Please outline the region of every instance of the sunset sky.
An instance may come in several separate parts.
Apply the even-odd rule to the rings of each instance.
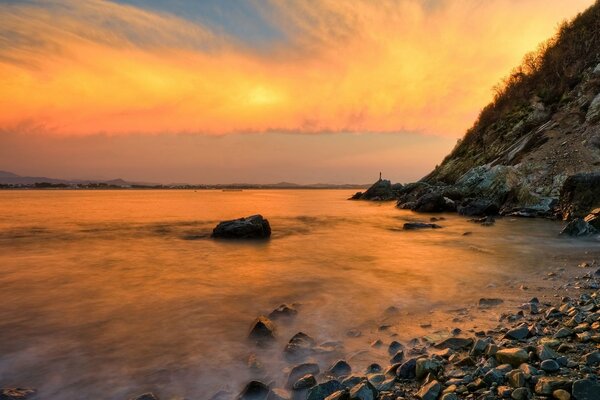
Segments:
[[[188,0],[66,1],[0,0],[0,168],[24,175],[42,175],[67,178],[122,178],[137,181],[207,183],[294,181],[298,182],[365,183],[376,179],[380,170],[395,182],[418,179],[443,158],[492,97],[492,87],[518,63],[526,52],[554,33],[558,24],[590,6],[594,0],[245,0]]]

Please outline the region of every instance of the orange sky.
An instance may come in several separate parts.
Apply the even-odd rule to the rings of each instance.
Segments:
[[[459,138],[491,96],[491,88],[518,63],[524,54],[554,32],[558,22],[588,7],[593,0],[554,0],[360,1],[277,1],[249,2],[277,37],[258,44],[198,17],[184,19],[168,11],[96,0],[88,0],[0,3],[0,129],[7,131],[28,130],[54,135],[193,133],[212,134],[259,132],[417,132]]]

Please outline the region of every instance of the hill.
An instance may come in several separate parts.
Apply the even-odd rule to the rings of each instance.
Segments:
[[[431,173],[415,184],[408,185],[400,195],[399,206],[421,211],[457,208],[462,213],[485,214],[495,212],[517,215],[557,215],[568,218],[581,216],[600,204],[600,1],[572,20],[561,25],[555,36],[539,46],[537,50],[525,56],[521,65],[515,68],[496,89],[493,101],[482,110],[477,120],[450,154]],[[566,204],[562,199],[583,197],[587,203],[577,206]]]

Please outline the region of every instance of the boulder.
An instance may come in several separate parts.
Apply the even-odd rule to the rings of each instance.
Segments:
[[[281,319],[290,318],[296,315],[298,311],[292,306],[285,304],[281,304],[269,314],[269,318],[273,320]]]
[[[286,387],[290,388],[302,377],[309,374],[314,375],[318,375],[320,371],[319,365],[315,363],[303,363],[293,367],[288,376],[288,381],[287,379]]]
[[[302,332],[299,332],[293,336],[285,347],[284,350],[284,354],[287,359],[292,361],[306,357],[314,352],[314,347],[317,345],[314,339],[308,335]]]
[[[377,201],[386,201],[395,200],[397,192],[394,190],[390,181],[385,179],[380,179],[376,182],[363,193],[360,194],[356,193],[351,199],[355,199]],[[397,186],[394,187],[398,188]]]
[[[436,344],[434,347],[438,349],[450,349],[456,351],[458,351],[472,346],[474,342],[471,338],[452,337],[444,340]]]
[[[403,225],[403,230],[407,230],[428,229],[437,229],[442,228],[441,226],[433,223],[415,222],[408,222]]]
[[[586,121],[589,123],[595,123],[600,121],[600,94],[598,94],[592,101],[588,109],[586,116]]]
[[[559,208],[564,219],[569,220],[575,218],[584,218],[593,210],[600,207],[600,172],[594,173],[583,173],[570,176],[565,180],[560,193]]]
[[[0,400],[26,400],[36,394],[36,390],[28,388],[0,388]],[[155,399],[154,397],[151,399]]]
[[[535,393],[540,395],[549,396],[555,391],[559,389],[570,391],[572,383],[568,379],[560,377],[540,377],[537,382],[535,386]]]
[[[581,218],[576,218],[571,221],[564,227],[560,233],[561,236],[580,237],[587,237],[596,235],[600,232],[590,224]]]
[[[528,362],[529,356],[526,350],[519,348],[510,348],[508,349],[501,349],[496,352],[495,357],[500,363],[505,364],[509,364],[515,368],[522,364]]]
[[[350,365],[344,360],[339,360],[333,364],[329,369],[328,372],[332,375],[336,377],[344,376],[349,375],[352,371],[352,369]]]
[[[264,316],[259,316],[254,322],[250,331],[249,336],[250,339],[261,341],[267,341],[275,339],[275,326],[271,320]]]
[[[417,393],[417,397],[422,400],[436,400],[440,394],[442,390],[441,384],[438,381],[434,380],[430,382],[423,385]]]
[[[414,379],[416,376],[416,367],[417,359],[413,358],[406,361],[397,368],[396,373],[397,377],[401,379]]]
[[[308,394],[306,400],[323,400],[334,393],[344,390],[344,388],[342,384],[336,380],[330,380],[323,383],[317,385],[308,390]]]
[[[447,212],[451,212],[456,211],[456,206],[453,200],[446,197],[442,194],[438,192],[432,192],[424,195],[419,198],[411,209],[416,212],[428,213]]]
[[[600,381],[593,381],[589,379],[581,379],[574,382],[572,386],[572,395],[575,400],[596,400],[600,399]]]
[[[363,381],[351,389],[349,394],[351,399],[356,400],[373,400],[377,399],[377,390],[367,381]]]
[[[481,216],[494,215],[498,214],[499,210],[498,205],[490,200],[482,198],[477,198],[475,199],[468,199],[462,202],[457,208],[458,214],[466,216]]]
[[[240,394],[238,395],[237,400],[266,400],[269,394],[270,390],[267,385],[259,381],[250,381],[246,386]]]
[[[213,229],[212,237],[216,238],[235,239],[260,239],[269,238],[271,234],[271,229],[268,220],[264,219],[261,215],[255,215],[247,217],[221,222]]]

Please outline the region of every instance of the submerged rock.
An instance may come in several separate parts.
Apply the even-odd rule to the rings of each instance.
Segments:
[[[293,317],[298,313],[297,309],[292,306],[285,304],[281,304],[269,314],[269,318],[273,320],[289,318]]]
[[[0,391],[0,400],[24,400],[28,399],[36,394],[36,390],[28,388],[2,388]]]
[[[236,399],[239,400],[266,400],[268,396],[270,391],[269,387],[265,384],[259,381],[250,381]]]
[[[293,367],[288,376],[288,381],[287,379],[286,387],[290,388],[293,387],[294,383],[298,381],[302,377],[309,374],[314,375],[319,375],[320,371],[319,365],[315,363],[304,363]]]
[[[582,237],[587,237],[595,235],[599,233],[599,231],[587,222],[580,218],[576,218],[567,224],[560,233],[561,236]]]
[[[271,234],[271,229],[268,220],[263,218],[262,215],[255,215],[247,217],[221,222],[213,229],[212,237],[216,238],[237,239],[260,239],[269,238]]]
[[[314,352],[314,347],[317,345],[314,339],[308,335],[302,332],[297,332],[290,340],[284,349],[284,353],[285,357],[289,360],[297,360],[306,357]]]
[[[319,384],[309,389],[308,394],[306,400],[323,400],[334,393],[344,390],[344,388],[342,384],[336,380],[329,380],[329,381]]]
[[[275,326],[271,320],[264,316],[259,316],[254,322],[250,331],[249,336],[250,339],[261,341],[269,341],[275,339]]]
[[[427,229],[437,229],[442,228],[441,226],[434,223],[414,222],[404,223],[403,228],[404,230],[408,230]]]

